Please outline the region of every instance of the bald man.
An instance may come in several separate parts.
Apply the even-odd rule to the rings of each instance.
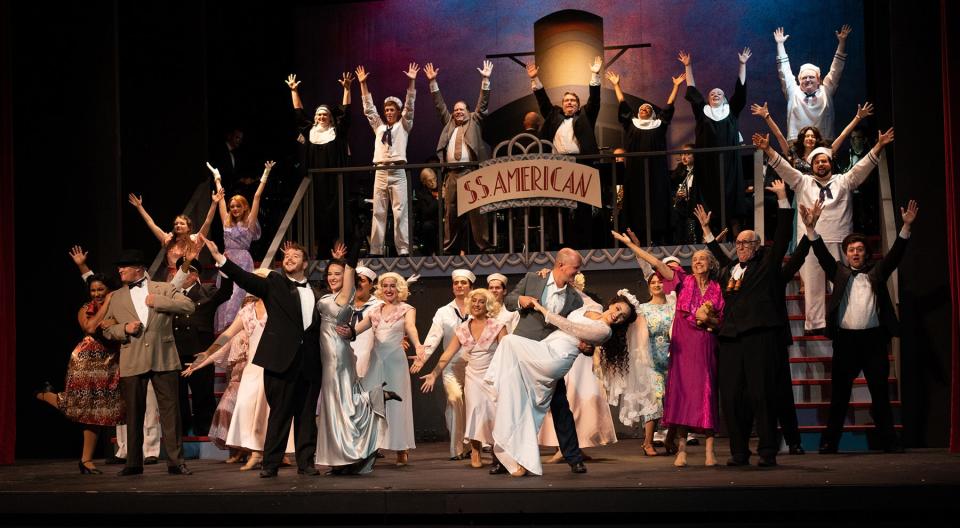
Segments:
[[[524,277],[504,300],[504,309],[519,310],[520,316],[513,333],[531,339],[539,341],[545,338],[557,328],[546,323],[543,315],[533,309],[533,301],[538,301],[552,313],[566,316],[583,305],[582,297],[573,285],[573,280],[582,265],[581,255],[573,249],[563,247],[557,254],[556,260],[553,268],[547,277],[541,277],[535,272],[527,273]],[[550,407],[559,444],[564,457],[574,473],[587,473],[578,441],[575,424],[568,402],[564,380],[560,378],[557,383]],[[489,473],[494,474],[508,472],[502,465],[496,462]]]

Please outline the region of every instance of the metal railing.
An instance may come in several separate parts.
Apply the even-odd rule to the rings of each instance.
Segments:
[[[609,190],[611,194],[607,198],[613,209],[612,222],[614,230],[620,230],[619,220],[620,210],[616,195],[620,168],[615,160],[623,158],[644,158],[646,232],[646,240],[651,240],[652,236],[650,193],[650,159],[685,153],[699,154],[732,152],[734,156],[748,151],[753,153],[753,212],[754,228],[762,237],[764,232],[763,198],[764,180],[763,154],[750,144],[740,146],[666,150],[651,152],[635,152],[615,154],[608,152],[598,154],[573,156],[577,162],[597,162],[611,167],[612,183]],[[313,247],[312,202],[310,188],[313,178],[336,173],[338,180],[338,198],[340,214],[338,230],[341,240],[344,234],[344,175],[356,173],[373,172],[386,167],[375,165],[356,166],[309,169],[294,196],[263,259],[265,263],[272,262],[283,240],[292,238],[305,245],[311,254],[319,254],[318,249]],[[440,162],[389,165],[390,170],[417,170],[427,168],[436,169],[439,190],[443,190],[444,169],[479,167],[479,162]],[[719,185],[721,196],[719,213],[721,224],[726,225],[727,218],[724,173],[725,156],[719,156],[717,161],[721,178]],[[443,230],[443,200],[438,198],[438,212],[437,225],[438,247],[442,248]],[[301,237],[290,236],[291,228],[296,228]],[[411,206],[412,194],[408,192],[408,211],[412,210]],[[619,243],[614,240],[614,247],[619,247]]]

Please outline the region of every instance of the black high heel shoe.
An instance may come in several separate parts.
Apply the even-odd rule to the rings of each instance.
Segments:
[[[41,394],[49,392],[55,392],[52,384],[48,381],[44,381],[39,388],[33,391],[34,398],[38,398]]]
[[[384,402],[394,400],[399,402],[403,401],[401,397],[395,392],[384,389],[383,392],[384,398]],[[382,385],[382,387],[385,387],[387,383],[385,381]]]
[[[84,461],[79,461],[79,469],[81,474],[93,474],[98,475],[103,472],[96,468],[90,468],[86,466]]]

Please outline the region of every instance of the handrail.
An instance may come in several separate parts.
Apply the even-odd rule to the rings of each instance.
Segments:
[[[878,167],[878,174],[880,190],[880,219],[881,253],[885,256],[889,251],[898,235],[896,227],[896,214],[897,208],[894,202],[887,158],[885,151],[880,152]],[[898,271],[895,269],[886,285],[894,308],[899,314]],[[894,370],[899,392],[900,388],[900,339],[894,336],[891,340],[891,351],[894,358]]]
[[[672,149],[660,151],[613,153],[609,152],[587,155],[572,155],[578,161],[592,161],[596,160],[616,166],[614,160],[620,158],[654,158],[685,153],[743,152],[748,151],[754,152],[754,224],[758,233],[763,233],[763,165],[762,153],[752,145],[736,145],[736,146],[682,149]],[[264,265],[269,266],[291,226],[297,213],[304,205],[304,198],[314,176],[334,173],[338,174],[376,171],[385,167],[383,165],[371,164],[361,166],[333,167],[308,169],[306,178],[302,181],[291,202],[280,225],[277,230],[263,259]],[[388,166],[392,170],[409,170],[429,168],[438,170],[474,167],[480,166],[478,161],[448,162],[442,160],[437,162],[396,164]],[[343,189],[340,185],[340,202],[343,202]],[[615,229],[620,227],[616,225],[618,215],[614,215]],[[614,200],[614,210],[619,211]],[[726,201],[721,200],[721,209]],[[615,246],[619,248],[619,243],[615,241]],[[651,222],[647,222],[648,230]]]

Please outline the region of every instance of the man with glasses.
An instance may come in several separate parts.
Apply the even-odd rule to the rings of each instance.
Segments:
[[[716,241],[710,227],[710,214],[699,204],[694,211],[701,225],[705,241],[721,266],[720,282],[725,302],[724,318],[719,329],[718,381],[720,405],[729,432],[731,457],[727,466],[749,465],[749,439],[754,420],[759,438],[757,451],[760,458],[758,465],[762,467],[776,466],[776,457],[779,447],[776,410],[777,366],[783,337],[782,329],[786,308],[778,289],[782,291],[781,267],[792,233],[790,224],[793,214],[783,181],[777,180],[767,189],[776,193],[779,203],[777,226],[773,247],[762,249],[759,235],[751,230],[740,231],[736,239],[736,260],[729,258]]]

